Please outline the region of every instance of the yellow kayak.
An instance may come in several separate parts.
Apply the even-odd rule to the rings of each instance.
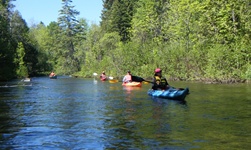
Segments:
[[[129,82],[127,83],[122,83],[122,86],[137,87],[141,87],[142,85],[142,83],[140,82]]]
[[[117,83],[119,81],[115,79],[111,79],[113,80],[109,80],[109,83]]]

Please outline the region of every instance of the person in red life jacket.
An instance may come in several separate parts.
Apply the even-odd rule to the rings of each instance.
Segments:
[[[106,80],[106,75],[104,70],[100,76],[101,81],[102,80]]]
[[[55,71],[52,71],[49,76],[52,77],[56,76],[57,75],[53,72]]]
[[[132,76],[130,70],[128,70],[126,75],[124,77],[122,81],[125,83],[132,82]]]
[[[167,78],[162,77],[162,70],[160,68],[156,68],[158,69],[155,69],[155,75],[154,73],[153,84],[152,89],[155,90],[165,90],[169,88],[169,85],[166,79]]]

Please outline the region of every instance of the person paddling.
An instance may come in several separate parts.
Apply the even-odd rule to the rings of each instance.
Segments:
[[[57,75],[53,72],[55,71],[52,71],[49,76],[52,77],[56,76]]]
[[[102,80],[106,80],[106,75],[104,70],[100,76],[101,81]]]
[[[128,70],[126,75],[124,77],[122,81],[125,83],[132,82],[132,76],[130,70]]]
[[[162,77],[162,70],[160,68],[156,68],[158,69],[155,69],[153,81],[153,84],[152,89],[155,90],[167,90],[169,87],[169,85],[166,79],[167,78]]]

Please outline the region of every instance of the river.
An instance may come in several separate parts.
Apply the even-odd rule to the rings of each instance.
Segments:
[[[249,149],[251,146],[251,88],[250,84],[207,84],[192,82],[179,82],[169,81],[171,85],[177,87],[189,87],[190,93],[184,102],[180,102],[172,100],[153,98],[147,95],[147,91],[151,86],[151,84],[145,84],[140,88],[123,88],[120,83],[115,83],[103,82],[92,79],[88,79],[72,78],[64,76],[59,76],[58,79],[48,79],[48,77],[41,77],[33,78],[32,82],[24,83],[16,80],[10,82],[0,83],[0,149],[104,149],[108,150],[111,149],[169,149],[181,150],[196,149]]]

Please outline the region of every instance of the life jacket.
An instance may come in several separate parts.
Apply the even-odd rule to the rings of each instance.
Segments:
[[[132,76],[130,75],[126,75],[125,78],[125,82],[131,82],[132,80]]]
[[[166,89],[166,88],[168,84],[167,80],[166,79],[161,77],[161,79],[159,76],[155,76],[155,80],[158,87],[158,88],[165,89]]]

